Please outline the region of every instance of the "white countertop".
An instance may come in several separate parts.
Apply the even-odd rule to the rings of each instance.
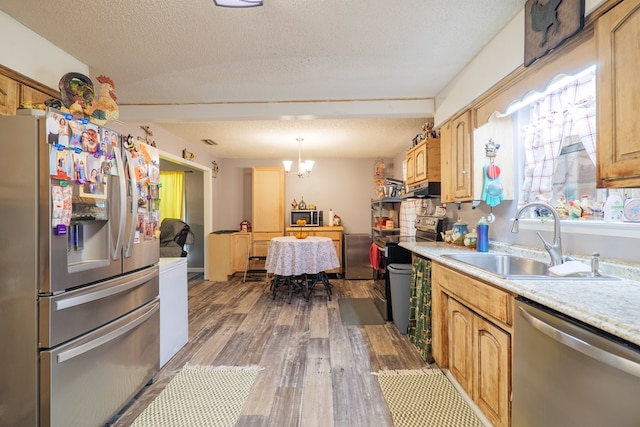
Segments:
[[[453,253],[468,253],[469,249],[454,246],[439,242],[423,242],[417,243],[403,242],[399,244],[417,254],[449,267],[461,270],[465,273],[513,293],[522,296],[635,344],[640,346],[640,281],[640,265],[618,264],[601,260],[601,273],[621,277],[620,281],[576,280],[506,280],[465,263],[441,256]],[[505,253],[548,261],[547,252],[539,252],[526,248],[491,243],[490,252]]]

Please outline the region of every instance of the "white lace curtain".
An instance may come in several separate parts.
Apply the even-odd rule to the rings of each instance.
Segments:
[[[595,72],[591,72],[568,85],[545,96],[530,106],[530,123],[524,127],[525,162],[524,173],[524,180],[519,199],[519,206],[535,200],[551,203],[553,198],[553,178],[563,141],[567,137],[574,135],[579,137],[591,161],[595,164],[596,160],[596,108],[595,97],[596,91]]]

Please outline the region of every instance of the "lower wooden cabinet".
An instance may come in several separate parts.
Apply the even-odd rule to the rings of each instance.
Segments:
[[[513,329],[512,321],[514,297],[508,293],[483,282],[433,262],[432,269],[432,309],[433,349],[436,362],[443,368],[448,369],[450,373],[478,406],[485,416],[497,427],[510,425],[511,364],[512,350],[511,346]]]
[[[234,273],[245,270],[247,262],[249,246],[251,243],[251,233],[247,232],[240,232],[232,234],[231,238],[231,268]]]
[[[473,390],[473,339],[474,335],[473,324],[474,315],[472,311],[452,298],[447,298],[447,310],[449,361],[449,371],[462,387],[469,392]]]

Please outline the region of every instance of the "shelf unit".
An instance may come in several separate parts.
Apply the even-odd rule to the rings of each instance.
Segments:
[[[378,200],[371,200],[371,221],[372,237],[388,235],[395,235],[400,234],[399,215],[400,204],[402,200],[396,197],[385,197]],[[385,226],[376,226],[376,217],[388,217],[389,210],[393,210],[397,212],[395,220],[394,228],[385,228]]]

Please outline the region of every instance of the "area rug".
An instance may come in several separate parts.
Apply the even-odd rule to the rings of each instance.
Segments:
[[[383,325],[386,323],[380,312],[375,304],[375,300],[370,298],[340,298],[338,301],[340,316],[344,325]]]
[[[260,367],[216,367],[187,365],[173,378],[165,388],[134,422],[132,427],[187,427],[234,426],[245,403]]]
[[[436,427],[450,426],[463,427],[484,427],[483,423],[478,419],[472,410],[462,397],[441,371],[437,369],[425,369],[424,370],[382,371],[376,373],[386,401],[393,418],[395,427],[431,426]]]

